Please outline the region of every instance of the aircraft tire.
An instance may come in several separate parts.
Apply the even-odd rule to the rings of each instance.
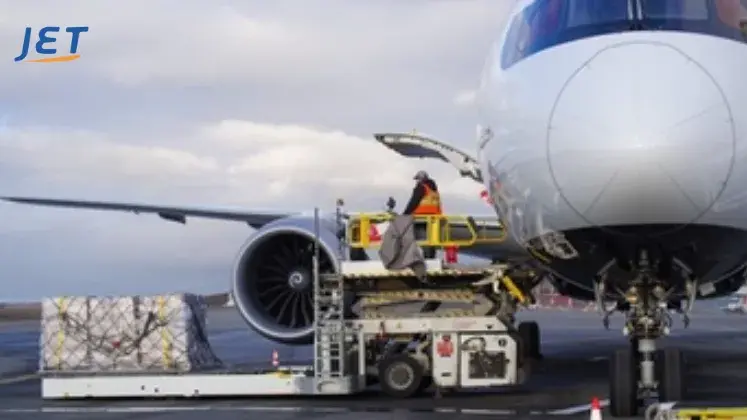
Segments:
[[[610,390],[609,394],[610,406],[610,412],[613,417],[633,417],[637,416],[638,408],[638,391],[637,387],[638,377],[638,368],[635,355],[630,349],[620,349],[615,352],[610,362]]]
[[[541,358],[540,343],[541,345],[539,325],[533,321],[519,323],[518,332],[522,342],[521,344],[524,357],[528,359],[532,359],[537,360]]]
[[[683,354],[679,349],[670,348],[658,351],[655,365],[658,388],[659,400],[662,402],[675,401],[679,401],[684,398],[685,390],[685,366]]]
[[[382,391],[389,396],[397,398],[408,398],[414,395],[419,391],[424,375],[423,368],[417,360],[406,354],[398,354],[386,358],[381,361],[379,367],[379,381]]]

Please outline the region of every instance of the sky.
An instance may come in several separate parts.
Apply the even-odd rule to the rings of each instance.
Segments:
[[[439,184],[447,212],[486,214],[489,210],[479,199],[480,185],[462,178],[446,163],[405,159],[373,141],[372,132],[417,130],[470,150],[474,147],[477,116],[472,100],[486,52],[497,36],[512,1],[478,0],[236,0],[161,0],[117,2],[0,0],[0,194],[104,200],[252,210],[304,211],[317,206],[331,210],[337,197],[345,198],[349,210],[380,210],[389,195],[404,205],[413,186],[412,176],[419,168],[428,170]],[[228,290],[235,254],[253,231],[240,223],[191,219],[186,226],[145,215],[34,207],[0,202],[0,301],[34,300],[44,296],[184,292],[208,293]],[[79,60],[63,63],[28,63],[12,61],[20,52],[26,26],[36,31],[43,26],[89,26],[78,41]],[[67,52],[69,34],[59,34],[57,48]]]

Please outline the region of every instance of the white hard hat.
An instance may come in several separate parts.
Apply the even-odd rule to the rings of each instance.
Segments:
[[[429,178],[429,177],[426,171],[422,170],[419,170],[415,175],[413,179],[417,180],[421,180]]]

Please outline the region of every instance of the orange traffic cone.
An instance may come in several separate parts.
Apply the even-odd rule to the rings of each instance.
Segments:
[[[277,350],[273,350],[272,355],[272,364],[275,368],[279,367],[279,356]]]
[[[597,397],[593,397],[591,404],[590,420],[602,420],[601,410],[600,406],[600,402],[598,398]]]

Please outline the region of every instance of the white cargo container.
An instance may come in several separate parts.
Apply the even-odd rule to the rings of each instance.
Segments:
[[[122,372],[167,371],[183,372],[218,367],[221,363],[211,350],[206,333],[206,306],[199,296],[188,294],[172,294],[164,296],[142,297],[61,297],[44,299],[42,303],[42,319],[40,343],[40,371],[45,372]]]

